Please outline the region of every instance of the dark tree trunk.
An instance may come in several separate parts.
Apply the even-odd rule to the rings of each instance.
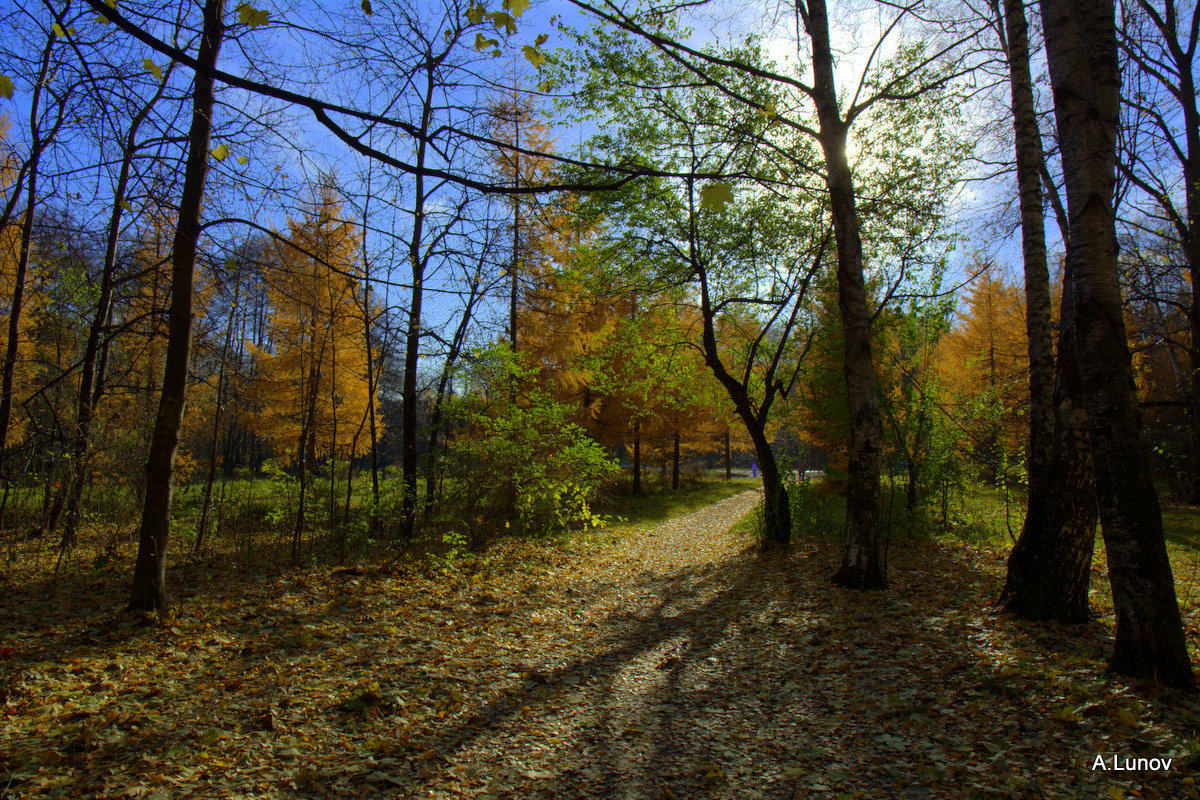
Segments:
[[[673,433],[672,481],[672,490],[679,490],[680,468],[680,435],[677,429]]]
[[[230,310],[228,325],[221,352],[216,391],[216,400],[211,429],[211,450],[207,466],[205,484],[202,497],[201,510],[193,551],[199,553],[205,544],[206,532],[212,504],[213,488],[215,484],[217,457],[221,424],[221,413],[227,381],[226,377],[230,352],[232,345],[235,315],[239,307],[242,267],[246,253],[244,249],[242,260],[239,260],[235,280],[233,300]]]
[[[421,334],[420,329],[423,283],[416,259],[413,259],[413,291],[406,339],[402,405],[402,472],[403,492],[401,512],[402,538],[406,541],[412,540],[415,530],[418,470],[417,441],[418,430],[417,375]],[[414,239],[419,235],[421,226],[418,222],[414,227]],[[417,176],[418,192],[423,192],[422,179]]]
[[[727,425],[724,435],[724,453],[725,481],[731,480],[732,474],[730,436],[730,431]]]
[[[689,256],[693,273],[699,278],[702,322],[702,348],[706,364],[724,387],[753,442],[762,476],[764,491],[764,526],[762,546],[764,550],[786,550],[790,544],[791,530],[790,507],[773,452],[765,431],[771,405],[780,384],[768,380],[763,399],[757,410],[753,405],[747,384],[739,381],[730,373],[722,361],[716,337],[713,306],[710,294],[707,272],[697,253],[694,181],[689,181],[687,189],[690,221],[689,244]]]
[[[918,467],[915,459],[910,458],[908,462],[906,490],[906,512],[913,513],[916,509],[918,497]]]
[[[1051,305],[1040,175],[1044,159],[1040,132],[1037,120],[1029,61],[1028,29],[1023,0],[1004,0],[1004,22],[1006,31],[1012,108],[1013,113],[1026,303],[1026,324],[1030,370],[1029,439],[1027,457],[1027,471],[1030,496],[1044,493],[1052,453],[1055,371],[1053,339],[1051,329]]]
[[[23,298],[33,237],[33,227],[37,197],[37,182],[40,157],[48,141],[41,136],[39,119],[41,98],[50,64],[50,58],[56,36],[51,35],[44,46],[38,80],[35,85],[29,113],[31,142],[26,190],[26,203],[20,231],[20,240],[12,294],[8,299],[9,311],[5,352],[0,372],[0,476],[5,475],[4,464],[8,442],[7,437],[12,413],[16,363],[19,352]]]
[[[310,358],[310,364],[306,374],[301,381],[301,425],[297,448],[297,474],[299,486],[297,509],[292,535],[291,556],[293,562],[299,562],[303,535],[306,525],[307,496],[308,480],[315,468],[315,448],[316,432],[315,427],[316,403],[318,395],[319,373],[317,358],[315,351]],[[315,347],[315,314],[310,329],[309,341]],[[303,360],[300,367],[303,373]]]
[[[1004,608],[1022,618],[1037,621],[1053,620],[1073,624],[1088,620],[1088,595],[1097,516],[1096,491],[1075,343],[1073,282],[1069,274],[1064,281],[1054,401],[1054,433],[1051,467],[1041,492],[1030,495],[1024,527],[1009,559],[1005,585],[1000,598]]]
[[[453,372],[463,347],[473,316],[474,309],[481,296],[480,292],[482,263],[480,263],[471,282],[469,295],[444,362],[431,414],[429,448],[426,467],[426,489],[425,512],[427,516],[432,512],[436,495],[436,487],[440,475],[438,446],[444,412],[444,404],[447,392],[451,387]]]
[[[642,494],[641,473],[641,451],[640,420],[635,420],[634,427],[633,458],[633,469],[632,492],[635,496]]]
[[[1120,85],[1113,0],[1042,0],[1046,44],[1065,179],[1071,239],[1067,256],[1075,296],[1077,349],[1116,616],[1116,630],[1112,669],[1118,673],[1155,680],[1179,688],[1192,686],[1191,666],[1163,535],[1161,512],[1141,440],[1131,361],[1122,312],[1113,203]]]
[[[790,507],[789,500],[775,456],[763,429],[748,430],[754,444],[764,492],[763,507],[764,531],[764,549],[777,549],[786,548],[790,542],[791,526]]]
[[[374,348],[372,342],[370,312],[370,295],[368,278],[364,278],[364,334],[367,348],[366,368],[367,372],[368,406],[367,410],[369,425],[370,444],[369,449],[372,485],[372,508],[369,525],[371,530],[374,530],[380,502],[378,439],[375,399],[377,375],[374,369]],[[364,236],[364,264],[366,264],[365,255],[365,233]],[[364,219],[364,231],[367,225]]]
[[[421,326],[424,284],[423,279],[428,256],[421,246],[424,234],[426,193],[423,173],[418,172],[415,178],[414,195],[413,224],[408,256],[412,272],[412,291],[405,342],[405,351],[402,406],[402,474],[403,492],[401,510],[401,534],[404,541],[410,541],[415,532],[418,480],[418,456],[417,452],[418,420],[417,373],[422,335]],[[425,90],[417,149],[417,166],[424,167],[428,145],[427,133],[432,119],[435,85],[435,62],[432,58],[425,66]]]
[[[832,580],[846,588],[883,588],[888,584],[880,546],[880,487],[882,432],[870,335],[870,317],[864,279],[860,221],[857,211],[853,178],[846,154],[848,123],[842,118],[838,103],[825,0],[811,0],[802,18],[811,41],[814,72],[813,97],[820,125],[820,142],[826,162],[826,183],[829,191],[838,260],[838,300],[844,334],[844,373],[847,390],[850,434],[846,529],[842,563]]]
[[[1030,368],[1030,430],[1027,466],[1029,497],[1022,531],[1009,559],[1006,581],[1000,600],[1006,609],[1025,619],[1081,623],[1088,617],[1088,592],[1096,519],[1095,489],[1079,380],[1073,329],[1073,295],[1069,280],[1064,281],[1057,369],[1054,360],[1050,316],[1050,292],[1045,240],[1041,177],[1044,155],[1035,110],[1029,62],[1028,28],[1022,0],[1004,0],[1004,15],[1015,135],[1027,312],[1026,322]]]
[[[198,71],[194,77],[193,114],[190,126],[184,180],[172,252],[172,292],[166,362],[161,395],[146,464],[146,486],[129,609],[135,611],[152,612],[166,608],[165,573],[176,455],[185,402],[191,345],[195,262],[207,168],[215,85],[212,78]],[[210,68],[216,65],[224,31],[223,20],[224,0],[206,0],[198,57],[199,65]]]

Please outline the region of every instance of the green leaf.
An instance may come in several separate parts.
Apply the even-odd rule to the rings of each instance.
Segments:
[[[536,68],[540,69],[545,56],[535,47],[527,44],[522,47],[522,52],[527,60]]]
[[[716,182],[700,188],[701,207],[721,211],[727,204],[733,200],[733,192],[731,183],[721,182]]]
[[[268,24],[268,12],[255,8],[248,3],[244,2],[234,8],[238,13],[240,22],[252,28]]]
[[[163,81],[163,72],[161,68],[149,59],[147,58],[142,61],[144,67],[160,81]]]
[[[371,5],[370,0],[361,0],[361,6],[362,10],[367,16],[371,16],[373,14],[373,10]]]
[[[14,85],[11,79],[6,75],[0,74],[0,97],[4,97],[6,99],[11,99],[14,89]]]
[[[119,204],[121,208],[128,212],[132,212],[132,207],[128,200],[122,199]]]
[[[52,23],[52,31],[57,38],[66,38],[66,33],[61,26],[57,23]]]
[[[217,161],[222,161],[229,155],[229,149],[227,144],[222,144],[209,152]]]
[[[508,13],[501,11],[495,11],[486,15],[486,18],[491,21],[497,30],[504,30],[507,36],[515,33],[516,29],[515,19]]]
[[[109,20],[105,17],[101,15],[97,15],[93,18],[95,22],[101,25],[105,25],[109,24]]]
[[[477,32],[474,44],[475,50],[481,52],[486,48],[491,47],[495,47],[499,44],[498,40],[486,38],[481,34]]]
[[[248,164],[249,160],[246,156],[242,155],[237,157],[237,161],[240,165],[244,165]]]
[[[484,7],[480,3],[475,5],[469,6],[466,12],[466,17],[469,23],[473,25],[481,24],[484,18],[486,12]]]
[[[513,17],[520,17],[530,6],[530,0],[504,0],[503,6],[505,10],[509,11]]]
[[[542,33],[537,36],[534,43],[534,47],[539,47],[545,43],[548,39],[548,34]]]

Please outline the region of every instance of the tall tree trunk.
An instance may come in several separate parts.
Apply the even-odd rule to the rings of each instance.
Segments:
[[[802,16],[811,42],[814,73],[813,97],[820,125],[820,142],[824,155],[838,260],[838,301],[844,336],[844,373],[847,390],[850,433],[846,528],[842,562],[832,580],[847,588],[884,588],[887,584],[880,542],[880,476],[883,437],[870,335],[870,316],[864,280],[860,221],[857,211],[853,179],[846,153],[848,126],[839,109],[825,0],[810,0]]]
[[[103,374],[106,363],[107,342],[102,346],[105,331],[111,320],[113,291],[121,224],[133,158],[137,149],[137,135],[141,125],[162,96],[168,83],[167,78],[173,69],[173,63],[154,94],[132,119],[123,145],[122,160],[114,190],[112,207],[106,232],[105,253],[101,272],[100,293],[90,327],[80,368],[80,378],[77,396],[76,427],[73,438],[70,479],[66,482],[64,498],[52,512],[46,529],[52,534],[57,525],[65,503],[67,516],[61,543],[62,548],[73,547],[76,541],[83,492],[89,461],[90,437],[95,408],[103,393]]]
[[[1006,609],[1025,619],[1079,622],[1087,620],[1090,568],[1096,518],[1095,489],[1079,383],[1074,334],[1074,299],[1069,280],[1064,281],[1056,376],[1051,328],[1050,293],[1044,227],[1041,174],[1045,160],[1035,110],[1029,61],[1028,27],[1022,0],[1005,0],[1002,16],[1008,58],[1014,127],[1026,294],[1026,324],[1030,370],[1029,440],[1027,457],[1028,503],[1022,531],[1009,559],[1006,581],[1000,600]]]
[[[427,256],[422,247],[425,219],[424,209],[426,200],[424,177],[419,171],[415,177],[413,223],[408,255],[412,273],[412,290],[406,335],[402,405],[402,476],[403,492],[401,510],[401,536],[406,541],[412,540],[415,530],[418,478],[417,436],[417,373],[419,358],[423,294],[423,280]],[[435,85],[435,64],[432,60],[426,66],[426,82],[416,157],[418,167],[424,167],[428,146],[427,133],[432,120]]]
[[[297,451],[298,475],[299,486],[297,512],[293,531],[291,547],[291,557],[294,562],[300,562],[302,539],[306,524],[306,504],[309,479],[315,477],[316,427],[316,407],[319,394],[320,361],[315,351],[311,355],[306,380],[301,380],[301,427]],[[309,341],[315,346],[316,314],[313,314]],[[301,370],[303,375],[303,361],[301,361]]]
[[[481,281],[483,264],[481,260],[477,265],[470,287],[470,292],[444,362],[431,414],[429,448],[426,467],[426,491],[425,512],[427,516],[432,512],[437,493],[436,489],[440,474],[438,448],[446,395],[451,386],[453,373],[469,330],[475,306],[481,298]]]
[[[729,427],[727,424],[724,434],[724,455],[725,481],[731,480],[732,474],[731,456],[730,435]]]
[[[40,157],[47,143],[40,131],[41,100],[50,66],[51,55],[56,37],[52,34],[48,38],[42,53],[41,65],[30,106],[29,115],[31,146],[28,164],[25,211],[22,219],[20,241],[12,294],[9,300],[9,311],[6,346],[0,373],[0,476],[4,476],[8,430],[11,422],[16,362],[18,357],[21,334],[20,325],[23,308],[23,298],[33,237],[33,227],[37,197],[37,185]]]
[[[211,450],[206,472],[206,479],[202,497],[202,506],[193,551],[197,553],[203,548],[211,509],[213,488],[215,481],[223,402],[227,381],[226,377],[235,324],[235,316],[239,307],[242,270],[249,244],[247,239],[234,279],[234,293],[229,315],[228,325],[221,352],[216,391],[216,398],[211,429]]]
[[[362,301],[364,332],[364,339],[366,344],[367,410],[369,425],[370,443],[369,447],[372,487],[372,502],[370,518],[368,525],[369,531],[374,532],[380,503],[379,462],[378,437],[375,401],[376,386],[378,373],[375,369],[375,351],[372,339],[372,323],[371,286],[367,237],[369,229],[369,205],[371,197],[371,183],[372,171],[368,167],[367,176],[367,188],[363,211],[363,231],[361,239],[361,252],[363,268]]]
[[[1191,292],[1190,321],[1191,345],[1190,356],[1192,405],[1193,471],[1190,503],[1200,506],[1200,287],[1200,191],[1200,109],[1193,65],[1200,24],[1200,8],[1193,6],[1193,19],[1189,36],[1189,48],[1185,51],[1177,46],[1172,48],[1179,62],[1180,88],[1187,151],[1183,163],[1187,224],[1187,229],[1183,241],[1188,264]],[[1172,28],[1175,21],[1171,15]]]
[[[200,214],[204,194],[214,98],[214,80],[198,71],[194,77],[193,114],[189,130],[184,179],[172,252],[172,296],[169,321],[169,335],[161,396],[146,464],[146,486],[129,609],[136,611],[152,612],[166,608],[165,573],[176,455],[185,401],[191,347],[195,260],[200,229]],[[202,67],[215,68],[224,33],[223,16],[224,0],[205,0],[198,61]]]
[[[330,390],[329,395],[331,415],[330,451],[328,460],[330,473],[329,484],[329,510],[328,531],[331,536],[335,533],[337,525],[337,503],[336,488],[337,466],[336,462],[337,448],[337,407],[336,384],[336,336],[332,339]],[[335,320],[331,294],[330,322]]]
[[[519,275],[521,268],[520,233],[522,220],[520,196],[515,192],[512,196],[513,210],[513,224],[512,251],[510,269],[509,330],[512,352],[518,352],[518,319]],[[521,185],[521,154],[519,150],[522,114],[518,100],[514,77],[512,108],[514,128],[514,147],[512,151],[514,160],[513,179],[513,187],[519,189]]]
[[[1192,686],[1191,667],[1163,534],[1161,511],[1140,436],[1140,421],[1135,396],[1131,361],[1122,312],[1113,203],[1120,82],[1113,0],[1042,0],[1043,20],[1066,188],[1070,235],[1067,257],[1075,298],[1077,347],[1116,617],[1116,630],[1112,669],[1122,674],[1153,679],[1174,687]]]
[[[408,541],[414,536],[415,526],[418,470],[417,445],[417,373],[421,335],[420,329],[423,283],[420,259],[415,255],[419,248],[419,236],[422,226],[419,220],[414,226],[414,239],[412,263],[413,273],[413,286],[406,337],[402,405],[402,474],[403,492],[401,512],[401,532],[403,540]],[[418,197],[424,192],[422,176],[416,177]]]
[[[634,421],[633,460],[632,493],[639,496],[642,492],[641,471],[641,444],[640,419]]]
[[[672,490],[679,490],[680,470],[680,435],[677,428],[673,433],[672,481]]]

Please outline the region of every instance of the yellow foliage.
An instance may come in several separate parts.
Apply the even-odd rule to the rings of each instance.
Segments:
[[[1003,446],[1007,453],[1014,455],[1023,449],[1027,432],[1027,419],[1023,414],[1029,398],[1028,355],[1023,294],[1017,285],[1008,282],[990,265],[974,282],[954,326],[941,342],[936,357],[941,383],[948,388],[950,396],[960,398],[954,414],[977,446]]]
[[[247,390],[257,409],[252,422],[253,430],[269,442],[276,454],[295,462],[302,449],[309,464],[318,457],[349,456],[352,443],[366,446],[364,423],[368,406],[367,358],[362,284],[354,277],[363,273],[360,261],[361,233],[341,218],[341,200],[327,182],[299,220],[289,220],[289,240],[293,247],[281,244],[277,250],[277,269],[267,288],[271,311],[268,327],[269,348],[250,347],[258,369]]]

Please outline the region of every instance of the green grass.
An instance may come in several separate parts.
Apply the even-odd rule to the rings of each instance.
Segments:
[[[1200,509],[1186,506],[1166,506],[1163,510],[1164,533],[1169,547],[1173,547],[1179,554],[1186,554],[1189,558],[1200,560]]]

